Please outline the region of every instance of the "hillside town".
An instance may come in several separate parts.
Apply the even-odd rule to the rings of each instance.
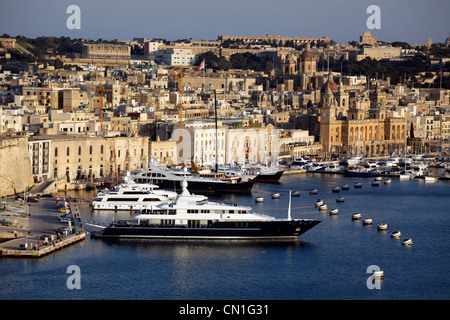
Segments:
[[[135,38],[131,41],[90,40],[47,37],[33,39],[3,34],[0,43],[0,197],[24,192],[36,185],[51,185],[54,190],[73,190],[80,187],[80,181],[106,179],[118,180],[128,172],[158,162],[168,166],[196,168],[218,165],[240,164],[289,165],[297,158],[305,156],[318,159],[345,159],[353,157],[388,157],[394,155],[438,153],[448,148],[450,128],[450,37],[434,43],[429,38],[424,45],[401,42],[385,43],[366,30],[357,41],[340,44],[327,37],[245,36],[220,35],[216,40],[176,40]]]

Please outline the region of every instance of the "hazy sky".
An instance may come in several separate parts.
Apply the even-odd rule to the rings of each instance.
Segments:
[[[381,29],[370,31],[383,41],[405,41],[411,44],[424,44],[429,36],[435,42],[444,42],[450,32],[450,0],[444,0],[291,0],[108,0],[0,0],[0,35],[6,33],[12,36],[22,35],[30,37],[47,36],[68,36],[72,38],[130,40],[134,37],[163,38],[170,40],[189,38],[196,40],[216,40],[218,35],[248,35],[263,36],[267,34],[278,34],[286,36],[327,36],[339,43],[346,43],[353,40],[359,40],[359,36],[367,29],[366,22],[370,15],[365,12],[370,5],[379,5],[381,13]],[[81,30],[69,30],[66,26],[66,22],[70,15],[65,12],[69,5],[78,5],[81,10]]]

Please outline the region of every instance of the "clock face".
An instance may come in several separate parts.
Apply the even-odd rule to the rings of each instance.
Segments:
[[[323,112],[322,117],[325,118],[326,118],[328,114],[326,113],[328,112]]]

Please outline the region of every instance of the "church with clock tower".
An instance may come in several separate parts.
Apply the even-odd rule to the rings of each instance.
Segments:
[[[407,135],[407,126],[405,118],[395,117],[391,117],[385,108],[384,101],[385,97],[378,86],[373,94],[365,93],[363,95],[370,95],[371,104],[369,109],[361,107],[362,104],[357,102],[351,107],[348,106],[348,99],[346,95],[347,103],[336,100],[343,96],[342,92],[332,80],[331,73],[328,80],[322,88],[321,103],[319,119],[320,123],[320,140],[324,155],[338,154],[349,156],[369,156],[388,155],[394,153],[400,154],[404,153],[405,143]]]

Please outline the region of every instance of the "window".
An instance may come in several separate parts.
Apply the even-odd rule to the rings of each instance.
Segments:
[[[103,154],[104,148],[104,147],[102,144],[100,150],[101,154]]]
[[[68,146],[66,150],[66,155],[69,156],[70,154],[70,149]]]
[[[59,156],[58,155],[58,148],[55,148],[55,157]]]
[[[81,146],[79,146],[78,149],[78,155],[81,155]]]
[[[92,155],[92,144],[89,148],[89,154]]]

